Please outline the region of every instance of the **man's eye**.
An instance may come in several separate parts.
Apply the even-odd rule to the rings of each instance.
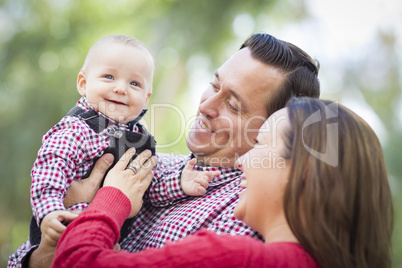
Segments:
[[[259,143],[257,139],[254,139],[255,144],[258,144]]]
[[[229,102],[228,103],[228,107],[233,111],[237,112],[240,110],[237,108]]]
[[[112,79],[114,78],[110,75],[105,75],[105,78],[108,79]]]
[[[138,86],[138,83],[136,82],[131,82],[130,85],[134,86]]]

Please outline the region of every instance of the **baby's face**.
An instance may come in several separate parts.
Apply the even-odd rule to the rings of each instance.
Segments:
[[[95,49],[90,57],[88,67],[78,75],[77,88],[80,94],[87,97],[88,102],[96,109],[112,119],[122,123],[126,123],[136,118],[147,104],[152,93],[151,93],[153,70],[153,63],[148,53],[141,48],[114,42],[109,42],[100,45]]]

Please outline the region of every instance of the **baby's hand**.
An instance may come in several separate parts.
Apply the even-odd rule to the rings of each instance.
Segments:
[[[200,196],[205,194],[209,184],[212,180],[214,176],[218,176],[222,173],[219,171],[197,171],[193,170],[196,161],[195,157],[188,162],[183,171],[181,175],[181,186],[185,194],[192,196]]]
[[[42,232],[41,243],[45,243],[47,245],[52,247],[56,247],[57,243],[65,229],[67,228],[65,224],[73,220],[78,217],[77,211],[72,212],[67,210],[60,210],[58,211],[54,211],[46,215],[43,219],[40,226],[41,232]]]

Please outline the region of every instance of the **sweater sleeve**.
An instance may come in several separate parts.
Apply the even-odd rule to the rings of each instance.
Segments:
[[[119,231],[124,221],[129,215],[131,208],[129,199],[119,190],[113,187],[103,187],[97,193],[95,198],[85,211],[75,220],[70,224],[63,234],[58,243],[55,257],[53,261],[52,267],[101,267],[96,264],[99,260],[98,255],[105,250],[105,254],[101,256],[108,258],[113,251],[113,247],[118,241],[119,235]]]
[[[172,267],[234,267],[245,267],[250,261],[257,262],[262,253],[263,243],[252,238],[226,235],[218,235],[210,231],[201,231],[196,234],[176,243],[169,242],[163,247],[159,249],[149,249],[136,253],[131,253],[123,251],[117,252],[113,250],[113,246],[117,243],[120,227],[130,211],[130,203],[126,196],[118,189],[111,187],[105,187],[99,190],[95,198],[88,208],[76,220],[71,223],[63,234],[58,244],[52,267]]]

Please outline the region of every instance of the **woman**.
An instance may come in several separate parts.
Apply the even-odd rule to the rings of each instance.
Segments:
[[[135,215],[139,209],[140,198],[151,178],[143,178],[155,163],[153,158],[146,162],[144,154],[134,160],[141,168],[136,176],[124,169],[129,162],[123,158],[109,174],[105,181],[105,187],[99,191],[88,209],[69,225],[59,242],[53,264],[54,267],[70,267],[74,265],[86,267],[183,266],[200,266],[227,267],[240,266],[293,267],[390,267],[390,242],[393,218],[391,196],[382,151],[376,135],[364,121],[343,106],[316,99],[302,98],[292,100],[285,108],[273,114],[261,128],[254,148],[238,160],[237,165],[244,173],[241,185],[245,189],[235,210],[235,216],[262,234],[266,240],[265,244],[247,237],[217,235],[208,231],[202,231],[177,243],[167,243],[162,249],[150,249],[139,253],[115,252],[112,248],[117,241],[121,225],[127,217]]]

